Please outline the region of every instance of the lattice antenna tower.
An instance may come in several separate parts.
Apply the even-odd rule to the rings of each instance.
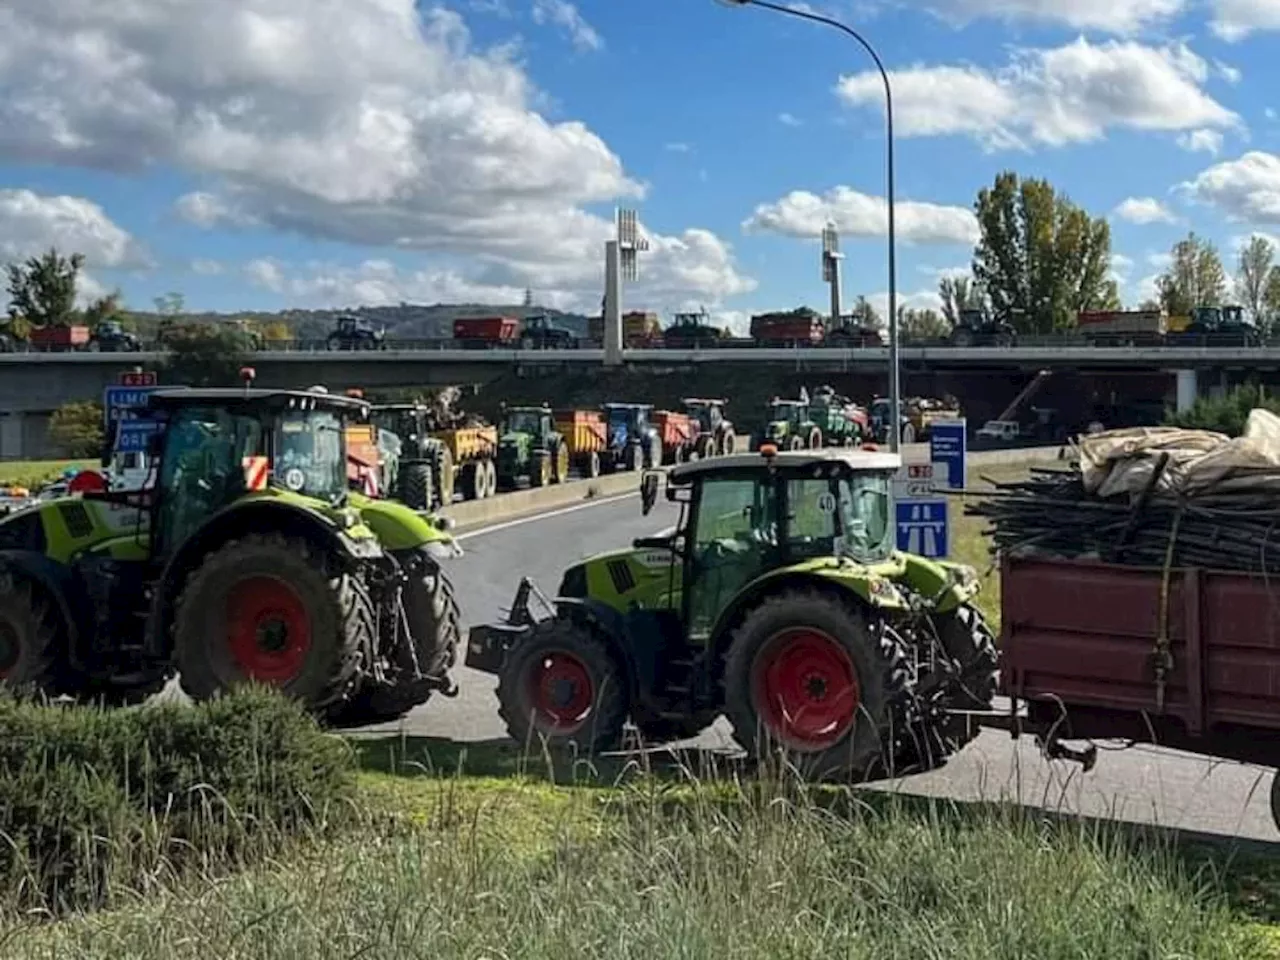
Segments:
[[[637,252],[649,251],[649,243],[639,232],[636,210],[619,208],[616,212],[616,230],[619,247],[621,274],[622,280],[633,282],[638,278]]]
[[[822,232],[822,280],[830,286],[831,317],[828,325],[832,328],[840,326],[842,313],[841,276],[841,262],[844,257],[839,248],[839,234],[835,223],[828,221]]]

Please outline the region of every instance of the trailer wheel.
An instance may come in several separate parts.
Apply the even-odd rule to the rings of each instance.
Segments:
[[[497,469],[495,460],[487,460],[480,461],[478,469],[482,471],[483,485],[483,490],[481,497],[491,497],[497,493]]]
[[[449,449],[441,443],[429,451],[429,458],[432,464],[433,478],[433,484],[436,495],[436,501],[435,507],[442,507],[447,506],[453,502],[455,487],[455,473],[452,455]]]
[[[461,486],[463,499],[469,501],[479,499],[483,493],[481,485],[483,478],[480,473],[477,461],[463,464],[461,471]]]
[[[598,451],[590,451],[580,456],[579,471],[584,478],[593,479],[599,476],[601,469],[601,463]]]

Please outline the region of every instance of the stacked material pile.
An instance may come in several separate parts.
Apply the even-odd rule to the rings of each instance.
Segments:
[[[1078,464],[1073,470],[1037,470],[1029,481],[1004,484],[982,501],[966,507],[966,514],[991,520],[995,550],[1025,551],[1138,565],[1189,567],[1260,572],[1280,575],[1280,417],[1257,408],[1249,416],[1243,436],[1234,438],[1208,431],[1167,428],[1138,428],[1105,432],[1081,438]]]

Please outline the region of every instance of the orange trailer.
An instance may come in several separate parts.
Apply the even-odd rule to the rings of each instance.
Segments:
[[[598,476],[601,468],[601,455],[608,447],[606,424],[600,412],[583,410],[559,410],[554,412],[555,428],[563,437],[574,467],[582,477],[593,478]]]
[[[688,414],[660,409],[653,414],[653,422],[661,441],[663,453],[663,463],[676,464],[684,462],[693,454],[697,438],[697,424]]]

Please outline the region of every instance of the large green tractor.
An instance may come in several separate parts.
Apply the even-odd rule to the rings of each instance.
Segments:
[[[522,581],[507,623],[471,628],[466,665],[497,675],[501,715],[517,742],[545,740],[596,752],[619,746],[627,719],[650,741],[693,737],[723,711],[749,754],[759,756],[780,745],[808,775],[849,779],[937,765],[973,736],[968,712],[989,709],[995,688],[996,657],[992,635],[972,602],[979,586],[973,569],[896,551],[891,481],[900,463],[898,455],[849,449],[778,453],[768,446],[759,458],[703,460],[673,467],[667,477],[667,498],[683,504],[677,527],[624,549],[591,558],[565,571],[555,600],[546,600],[528,578]],[[647,473],[642,485],[642,507],[647,513],[657,497],[658,476]],[[551,615],[537,620],[528,601],[540,597]]]
[[[393,435],[399,439],[400,449],[387,483],[381,487],[391,497],[416,510],[423,511],[435,510],[453,503],[454,493],[454,466],[449,448],[441,441],[431,436],[431,410],[423,403],[377,404],[371,408],[371,421],[380,432]]]
[[[201,701],[248,680],[272,684],[335,726],[394,719],[438,691],[454,694],[449,674],[460,634],[459,611],[441,561],[461,553],[447,532],[400,503],[365,498],[347,490],[344,424],[368,417],[367,403],[320,392],[245,389],[161,389],[150,395],[148,416],[160,424],[149,448],[159,471],[152,491],[91,494],[40,503],[0,520],[0,681],[57,695],[117,704],[140,700],[159,690],[175,672],[188,696]]]
[[[497,481],[500,490],[513,490],[521,478],[528,477],[531,486],[538,487],[565,482],[569,478],[570,458],[569,450],[564,438],[556,428],[552,410],[546,405],[504,407],[496,461]]]
[[[808,399],[793,400],[774,397],[769,403],[766,426],[757,446],[772,444],[787,450],[818,449],[822,447],[822,430],[811,418]]]

